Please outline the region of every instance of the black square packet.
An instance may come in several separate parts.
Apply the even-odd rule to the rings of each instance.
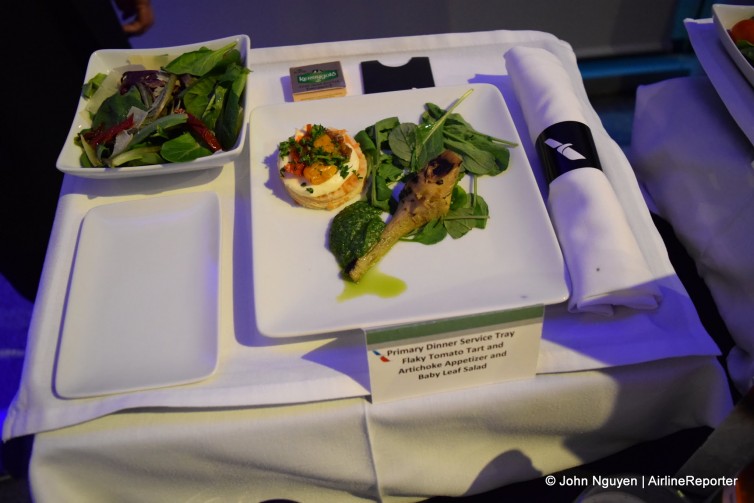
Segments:
[[[434,81],[428,57],[413,57],[404,65],[395,67],[391,66],[386,66],[376,60],[360,62],[364,94],[403,90],[415,88],[425,88],[434,86]]]

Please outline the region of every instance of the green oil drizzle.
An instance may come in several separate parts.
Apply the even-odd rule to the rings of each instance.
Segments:
[[[377,267],[373,267],[364,275],[358,283],[354,283],[348,280],[343,280],[344,288],[341,294],[336,299],[341,302],[365,295],[375,295],[384,298],[396,297],[405,291],[407,287],[405,281],[393,276],[381,272]]]

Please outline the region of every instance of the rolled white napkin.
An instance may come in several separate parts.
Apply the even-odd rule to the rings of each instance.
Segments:
[[[576,121],[586,125],[587,121],[583,112],[582,105],[574,90],[569,74],[558,58],[548,50],[530,47],[517,46],[506,52],[505,57],[507,70],[512,82],[517,99],[522,109],[531,138],[534,142],[546,128],[554,124],[567,121]]]
[[[601,169],[582,107],[567,70],[553,54],[543,49],[518,46],[506,52],[505,57],[507,68],[533,142],[537,145],[543,162],[550,171],[550,184],[547,205],[570,275],[571,291],[568,306],[571,312],[589,312],[612,315],[614,306],[624,306],[636,309],[654,309],[660,304],[661,295],[615,193]],[[547,128],[551,132],[564,125],[555,135],[542,134]],[[570,129],[574,132],[573,139],[569,138]]]
[[[551,183],[548,204],[548,209],[561,246],[571,279],[572,292],[569,301],[569,310],[612,314],[612,306],[621,305],[637,309],[653,309],[657,307],[660,295],[645,260],[612,188],[602,171],[592,168],[580,168],[563,174]]]

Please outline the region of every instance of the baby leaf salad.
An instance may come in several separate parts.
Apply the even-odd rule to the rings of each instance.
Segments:
[[[430,222],[406,239],[427,244],[439,242],[449,235],[453,238],[459,238],[475,228],[485,229],[489,213],[488,206],[482,196],[477,193],[477,179],[481,176],[495,176],[506,170],[510,159],[510,149],[518,144],[478,132],[459,114],[453,111],[473,90],[469,90],[457,100],[447,111],[432,103],[427,103],[418,124],[410,123],[401,123],[397,117],[383,119],[359,132],[355,137],[368,161],[369,168],[365,203],[381,211],[392,212],[397,202],[394,196],[394,186],[418,171],[445,149],[453,150],[463,158],[461,178],[467,175],[473,177],[471,194],[457,183],[453,190],[450,210],[442,219]]]
[[[139,166],[165,163],[188,162],[220,150],[230,150],[235,143],[242,125],[244,113],[241,100],[249,70],[245,67],[235,42],[216,50],[211,50],[205,47],[180,55],[159,69],[145,69],[143,65],[130,65],[112,70],[110,75],[98,74],[85,84],[81,94],[89,101],[87,108],[92,120],[91,127],[80,132],[74,141],[82,147],[81,165],[85,167],[112,167]]]
[[[730,34],[734,42],[738,48],[750,63],[754,65],[754,18],[749,18],[737,22],[730,30]]]

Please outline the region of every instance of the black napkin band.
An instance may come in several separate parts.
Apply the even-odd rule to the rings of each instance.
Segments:
[[[535,143],[536,149],[544,168],[546,180],[548,184],[562,174],[575,169],[585,167],[592,167],[598,169],[602,169],[591,132],[587,125],[576,121],[565,121],[548,126],[538,137]]]

